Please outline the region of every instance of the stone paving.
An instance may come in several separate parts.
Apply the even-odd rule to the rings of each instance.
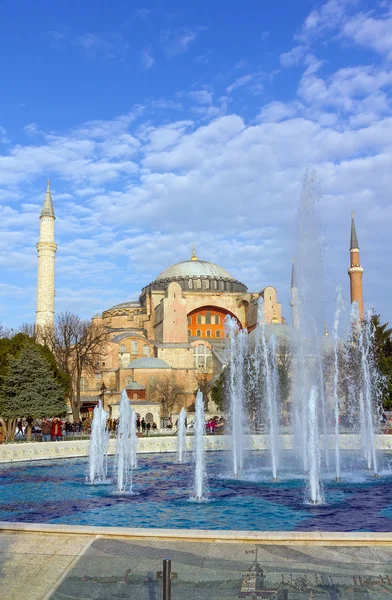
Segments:
[[[301,543],[282,543],[266,544],[261,541],[242,543],[231,541],[202,541],[124,538],[95,535],[2,531],[0,535],[0,596],[2,600],[20,600],[24,597],[34,600],[103,600],[127,598],[134,600],[160,600],[160,583],[156,572],[162,569],[162,558],[172,559],[172,569],[177,575],[172,587],[172,600],[221,600],[243,598],[285,600],[375,600],[392,598],[392,545],[330,545],[325,546]]]

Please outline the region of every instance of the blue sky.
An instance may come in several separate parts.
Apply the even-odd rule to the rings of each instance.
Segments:
[[[0,323],[13,327],[35,319],[36,251],[40,210],[49,176],[56,213],[56,311],[69,310],[88,317],[116,303],[137,298],[141,289],[168,265],[189,258],[195,242],[199,258],[219,263],[254,291],[274,284],[283,304],[283,313],[290,321],[289,294],[291,259],[295,249],[295,217],[304,169],[317,169],[322,195],[322,219],[326,242],[327,321],[332,319],[335,286],[340,281],[348,298],[348,247],[351,209],[355,210],[363,266],[365,300],[387,320],[392,320],[390,267],[391,245],[392,131],[391,97],[392,23],[391,3],[355,0],[299,1],[228,0],[224,3],[165,1],[148,2],[71,0],[0,0]]]

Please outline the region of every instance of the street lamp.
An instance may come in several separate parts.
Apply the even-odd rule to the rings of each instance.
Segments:
[[[105,393],[107,389],[104,382],[103,381],[100,389],[101,393],[102,394],[100,394],[102,398],[102,406],[104,409],[104,401]]]

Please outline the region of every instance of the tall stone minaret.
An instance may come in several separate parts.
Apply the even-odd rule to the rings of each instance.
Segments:
[[[299,304],[298,292],[296,275],[294,263],[294,258],[292,264],[291,288],[291,294],[290,305],[292,309],[292,322],[293,326],[299,329],[300,325]]]
[[[363,297],[362,283],[363,269],[360,263],[360,254],[354,219],[354,212],[352,212],[350,247],[350,267],[348,270],[350,281],[350,291],[351,303],[356,302],[358,303],[359,315],[362,320],[364,314]]]
[[[50,183],[48,179],[47,189],[40,216],[40,238],[37,244],[38,260],[37,294],[36,315],[36,330],[47,325],[53,326],[54,322],[55,270],[55,254],[57,247],[54,240],[54,227],[55,217],[50,189]]]

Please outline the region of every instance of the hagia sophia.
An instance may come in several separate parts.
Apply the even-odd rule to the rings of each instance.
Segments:
[[[198,374],[204,372],[216,377],[225,366],[225,335],[224,320],[227,315],[234,317],[240,327],[251,331],[256,327],[258,299],[263,296],[264,323],[272,327],[299,327],[297,283],[293,263],[290,301],[292,325],[286,324],[275,287],[269,285],[256,292],[250,292],[245,284],[235,279],[222,266],[200,259],[194,247],[191,257],[168,267],[142,290],[138,300],[123,302],[107,309],[93,317],[93,322],[104,327],[108,335],[107,354],[97,366],[94,376],[85,374],[81,381],[82,415],[90,413],[104,392],[105,407],[113,418],[117,417],[121,391],[125,388],[132,404],[138,414],[150,422],[161,423],[161,404],[148,397],[148,387],[153,378],[173,377],[184,390],[173,410],[174,416],[182,406],[193,406]],[[54,235],[55,216],[49,181],[40,217],[40,237],[37,245],[38,265],[36,328],[54,324],[55,270],[55,253],[57,248]],[[358,242],[352,214],[349,275],[352,301],[358,301],[361,313],[363,310],[362,285],[363,268],[360,263]]]

